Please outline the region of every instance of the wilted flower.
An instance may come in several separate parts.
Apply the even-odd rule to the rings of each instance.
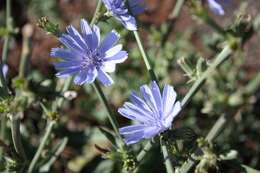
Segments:
[[[207,0],[209,5],[209,7],[215,14],[220,15],[224,15],[225,13],[224,9],[223,8],[218,1],[220,0]]]
[[[141,13],[144,11],[143,2],[144,4],[143,0],[129,0],[125,2],[127,3],[126,5],[124,0],[102,0],[109,12],[111,12],[113,16],[123,24],[126,29],[131,30],[137,30],[136,21],[134,17],[131,15],[136,15]],[[129,12],[127,7],[129,7],[130,12]]]
[[[157,83],[153,81],[150,88],[146,85],[141,86],[140,89],[143,98],[139,97],[136,92],[132,92],[130,98],[131,102],[126,102],[118,111],[121,115],[129,119],[138,121],[139,124],[132,125],[124,127],[119,129],[119,131],[124,137],[127,145],[135,143],[143,139],[147,139],[151,138],[164,131],[170,128],[172,124],[173,120],[180,111],[181,109],[181,103],[176,100],[177,95],[172,86],[166,85],[164,87],[162,94],[161,93]]]
[[[80,85],[87,83],[92,83],[96,78],[106,86],[111,85],[113,82],[112,78],[106,72],[114,72],[116,63],[120,63],[126,60],[128,55],[126,51],[122,51],[122,44],[115,45],[119,38],[119,34],[114,31],[112,31],[106,35],[102,42],[100,42],[100,31],[99,27],[94,25],[91,29],[90,25],[82,18],[81,23],[81,35],[73,26],[69,26],[66,28],[67,34],[63,34],[58,40],[68,49],[62,48],[53,48],[51,51],[51,56],[61,58],[62,61],[58,61],[54,63],[55,68],[59,71],[56,75],[59,77],[67,77],[75,74],[74,83]]]

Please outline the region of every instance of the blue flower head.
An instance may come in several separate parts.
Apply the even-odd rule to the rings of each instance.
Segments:
[[[144,11],[144,7],[143,6],[144,0],[127,0],[125,4],[125,1],[123,0],[102,0],[108,10],[109,11],[111,12],[113,16],[123,24],[126,29],[131,30],[137,30],[136,21],[134,17],[131,15],[136,15],[141,13]],[[129,13],[128,9],[131,11]],[[126,7],[130,7],[128,8]]]
[[[207,0],[208,2],[209,7],[215,14],[220,15],[224,15],[225,13],[224,9],[223,8],[218,1],[219,0]]]
[[[146,85],[141,86],[140,89],[142,95],[142,99],[136,92],[132,92],[130,98],[130,102],[124,103],[123,107],[119,108],[118,112],[123,116],[129,119],[139,122],[138,124],[127,126],[119,129],[120,134],[124,136],[127,145],[135,143],[143,139],[147,139],[151,138],[164,131],[170,128],[175,117],[177,116],[181,109],[181,103],[176,100],[177,95],[172,86],[166,85],[164,87],[162,94],[161,93],[157,83],[153,81],[150,88]]]
[[[53,64],[58,72],[56,75],[58,77],[66,77],[70,76],[75,75],[74,82],[75,84],[80,85],[87,83],[91,83],[97,78],[103,85],[107,86],[113,83],[112,78],[106,73],[115,72],[115,64],[124,62],[128,55],[126,51],[122,51],[122,44],[115,45],[119,39],[119,34],[114,31],[112,31],[106,35],[104,39],[100,42],[100,30],[98,26],[90,27],[88,23],[83,18],[80,23],[81,27],[81,35],[73,26],[69,26],[66,28],[67,34],[63,34],[58,40],[67,48],[53,48],[51,51],[51,56],[60,58],[62,61],[57,61]]]

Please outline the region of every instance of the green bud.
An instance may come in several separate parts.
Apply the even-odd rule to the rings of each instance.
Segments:
[[[60,116],[59,115],[57,112],[49,112],[47,115],[46,114],[47,118],[53,121],[58,121]]]
[[[48,16],[43,16],[45,17],[42,17],[38,20],[37,25],[37,26],[41,28],[47,32],[47,34],[50,34],[58,37],[62,34],[61,33],[59,29],[59,25],[57,24],[52,23],[47,17]]]
[[[209,169],[214,168],[217,166],[217,158],[216,154],[211,151],[212,150],[208,148],[204,148],[203,151],[204,155],[202,156],[198,165],[196,166],[195,173],[208,173],[209,171]]]
[[[128,171],[130,171],[134,169],[135,169],[135,168],[137,164],[136,165],[136,160],[134,155],[130,153],[126,153],[124,158],[123,160],[124,164],[123,162],[123,167]]]

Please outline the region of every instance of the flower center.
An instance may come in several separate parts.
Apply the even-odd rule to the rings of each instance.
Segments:
[[[92,52],[90,52],[85,54],[85,56],[83,56],[83,60],[81,66],[84,69],[91,67],[94,67],[98,69],[102,66],[103,62],[103,59],[100,53],[96,50]]]

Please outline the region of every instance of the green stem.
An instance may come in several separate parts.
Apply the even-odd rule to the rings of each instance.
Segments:
[[[2,62],[5,63],[6,63],[7,59],[7,55],[9,47],[9,42],[10,38],[9,33],[12,29],[11,20],[12,20],[11,13],[11,0],[7,0],[6,3],[6,27],[8,31],[8,33],[5,37],[4,45],[3,47],[2,58]]]
[[[2,54],[2,58],[0,62],[0,77],[1,85],[3,88],[3,89],[4,94],[2,95],[7,96],[8,94],[8,89],[5,78],[3,74],[2,67],[3,69],[3,63],[6,63],[8,50],[9,46],[9,34],[5,36],[4,46],[3,49]],[[8,31],[8,33],[10,32],[11,28],[11,0],[7,0],[6,3],[6,27]]]
[[[11,115],[10,117],[11,121],[11,129],[12,139],[14,146],[15,150],[19,157],[25,161],[26,161],[26,155],[21,141],[20,126],[20,118],[17,114],[16,116]]]
[[[166,168],[166,172],[169,173],[174,173],[174,170],[171,162],[169,153],[168,152],[167,147],[165,143],[162,138],[161,136],[160,139],[161,148],[164,158]]]
[[[38,161],[46,143],[56,122],[55,120],[51,120],[48,124],[46,128],[46,130],[44,136],[41,141],[40,145],[37,150],[29,166],[28,173],[32,173],[36,165],[37,161]],[[64,100],[63,96],[62,98],[56,99],[57,100],[52,103],[52,111],[55,112],[58,110],[58,109],[62,104]],[[66,80],[64,84],[62,89],[61,90],[62,93],[68,90],[69,87],[71,83],[72,79],[71,77],[67,79]]]
[[[25,77],[26,73],[27,62],[30,54],[30,38],[25,34],[23,34],[23,41],[22,50],[20,63],[19,68],[19,76],[21,79]]]
[[[193,85],[190,89],[188,93],[186,94],[181,103],[184,108],[186,105],[197,92],[201,87],[208,77],[210,77],[212,73],[213,72],[226,60],[227,60],[230,55],[231,55],[232,51],[232,50],[228,44],[220,53],[213,62],[210,66]]]
[[[102,4],[102,2],[103,1],[99,0],[98,1],[94,14],[94,15],[91,21],[90,26],[93,26],[97,21],[99,17],[99,12],[101,8]]]
[[[184,4],[185,0],[178,0],[176,3],[176,4],[173,10],[169,16],[168,19],[167,24],[168,22],[167,28],[164,34],[162,34],[161,45],[163,47],[168,39],[169,39],[169,34],[170,36],[173,30],[174,25],[175,27],[175,22],[176,22],[180,14],[182,8]]]
[[[149,152],[153,145],[152,141],[148,141],[145,146],[137,156],[138,157],[136,157],[138,162],[142,161],[142,160],[146,154],[148,152]]]
[[[1,114],[0,117],[1,115],[1,126],[0,139],[4,141],[5,137],[6,122],[6,119],[5,114]],[[0,153],[3,151],[0,149],[1,152]]]
[[[119,126],[119,125],[116,119],[111,110],[107,100],[98,82],[94,80],[93,87],[95,90],[100,100],[103,104],[106,109],[109,120],[111,125],[112,125],[113,129],[117,135],[121,140],[122,141],[123,141],[121,135],[120,135],[118,130]]]
[[[8,33],[5,37],[4,42],[2,53],[2,59],[0,59],[0,78],[1,84],[3,87],[3,97],[7,96],[8,94],[8,89],[4,75],[2,70],[3,66],[3,64],[5,64],[7,60],[8,51],[9,47],[9,40],[10,40],[9,36],[9,32],[11,29],[11,0],[7,0],[6,3],[6,27],[8,31]],[[6,117],[3,115],[0,120],[1,122],[1,128],[0,130],[1,140],[5,141],[6,123]],[[2,157],[3,150],[1,148],[0,151],[0,157]]]
[[[147,70],[148,70],[150,76],[152,80],[156,81],[157,83],[158,81],[154,71],[152,67],[149,59],[143,47],[143,45],[140,38],[138,31],[133,31],[137,44],[143,59]]]
[[[244,90],[245,94],[249,95],[255,92],[257,92],[255,91],[259,88],[260,82],[260,72],[257,72],[257,74],[255,76],[248,84],[245,88]]]
[[[215,60],[210,66],[202,75],[193,85],[183,99],[181,103],[182,105],[182,109],[184,108],[191,99],[198,91],[201,87],[207,78],[210,77],[211,73],[216,70],[216,68],[220,65],[231,55],[232,51],[232,50],[228,44],[220,53],[216,58]],[[152,146],[151,142],[149,141],[141,152],[137,155],[138,161],[139,162],[141,162],[145,156],[145,155],[149,149],[150,150]]]
[[[169,17],[170,20],[174,20],[174,19],[178,18],[178,17],[180,14],[182,8],[184,4],[185,0],[177,0],[176,4],[173,11],[172,12]]]
[[[68,138],[66,137],[62,139],[58,145],[58,146],[55,152],[53,153],[51,158],[49,158],[48,162],[42,166],[41,165],[40,172],[49,172],[51,168],[51,167],[61,154],[64,150],[68,142]]]
[[[37,162],[40,157],[46,143],[49,137],[54,126],[56,122],[54,121],[50,121],[47,126],[46,131],[41,141],[40,145],[37,150],[37,151],[34,156],[30,164],[28,169],[28,173],[32,173],[35,167]]]

